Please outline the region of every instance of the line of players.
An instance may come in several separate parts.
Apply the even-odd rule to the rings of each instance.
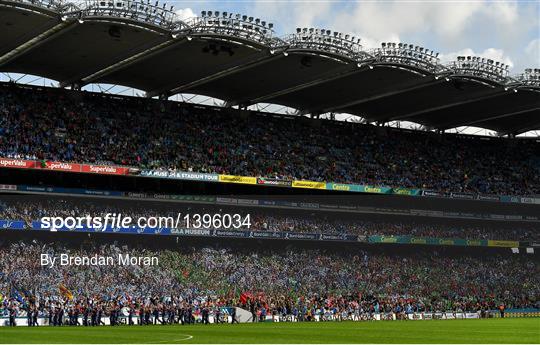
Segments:
[[[99,306],[77,307],[70,307],[66,309],[63,307],[51,307],[47,310],[48,322],[48,326],[97,326],[106,325],[104,319],[109,317],[109,325],[114,326],[126,324],[127,325],[147,325],[194,324],[197,322],[204,324],[209,324],[211,314],[215,323],[239,323],[236,314],[236,308],[227,308],[230,313],[221,308],[210,308],[206,306],[201,307],[196,312],[194,308],[177,307],[172,305],[152,306],[151,305],[136,307],[122,307],[118,304],[111,307]],[[39,326],[38,320],[39,314],[39,309],[34,306],[25,308],[28,327]],[[9,326],[16,326],[17,309],[13,308],[9,308]],[[200,313],[200,318],[195,316]]]

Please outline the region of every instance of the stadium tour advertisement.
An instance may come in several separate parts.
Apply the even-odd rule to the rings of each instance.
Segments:
[[[0,0],[0,344],[398,344],[540,344],[540,1],[289,0],[196,1],[92,0]]]

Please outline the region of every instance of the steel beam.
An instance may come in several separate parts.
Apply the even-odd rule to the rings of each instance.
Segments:
[[[495,90],[496,91],[491,90],[492,92],[488,94],[483,93],[481,96],[470,98],[466,100],[451,103],[425,109],[410,113],[408,113],[393,117],[387,120],[390,121],[403,120],[407,119],[407,120],[422,114],[433,112],[445,109],[463,105],[497,97],[502,95],[509,91],[505,91]]]
[[[388,91],[378,94],[373,95],[348,102],[331,106],[325,107],[319,110],[319,111],[323,113],[333,111],[338,111],[350,107],[355,106],[373,101],[390,97],[427,87],[436,85],[443,82],[445,78],[435,79],[430,77],[426,77],[427,79],[421,79],[420,82],[416,80],[414,82],[410,82],[402,83],[398,85],[392,85],[392,87],[387,89]]]
[[[66,31],[78,25],[78,21],[74,19],[68,20],[63,18],[58,24],[38,35],[29,40],[10,51],[0,57],[0,67],[12,61],[36,48],[45,43],[62,34]]]
[[[171,48],[176,45],[181,44],[187,41],[185,37],[178,39],[171,39],[164,42],[144,51],[140,52],[100,70],[91,74],[80,79],[81,85],[85,85],[93,82],[105,76],[144,60],[161,52]],[[63,87],[67,86],[74,81],[71,80],[67,81],[63,81],[60,86]]]
[[[260,53],[254,58],[245,59],[247,61],[240,62],[234,66],[217,72],[194,81],[178,86],[171,88],[164,87],[146,92],[147,97],[153,97],[160,94],[165,93],[172,95],[185,92],[197,87],[211,82],[254,67],[268,62],[277,59],[284,57],[284,55],[278,52],[271,54],[270,52],[262,51],[262,57]]]

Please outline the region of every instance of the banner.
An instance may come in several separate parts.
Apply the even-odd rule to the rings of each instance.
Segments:
[[[294,180],[292,183],[292,187],[297,188],[317,189],[326,189],[326,182],[321,182],[302,180]]]
[[[24,221],[16,220],[18,221],[8,220],[0,220],[0,229],[4,229],[19,230],[25,229],[25,223]]]
[[[284,238],[285,233],[276,232],[266,231],[250,231],[249,236],[251,238]]]
[[[354,184],[350,184],[336,183],[328,182],[325,189],[337,191],[359,192],[365,192],[365,190],[366,186],[362,185]]]
[[[363,192],[367,193],[386,194],[391,194],[392,192],[392,188],[388,187],[384,187],[368,186],[364,186],[363,188]]]
[[[423,190],[421,194],[424,196],[435,197],[444,197],[446,196],[442,193],[437,191],[426,190]]]
[[[477,197],[478,200],[490,201],[494,201],[496,202],[500,201],[499,197],[495,196],[479,195]]]
[[[17,190],[17,185],[0,184],[0,190],[6,190],[13,191]]]
[[[40,161],[32,160],[25,160],[5,158],[0,158],[0,167],[30,169],[39,169],[56,171],[86,173],[107,174],[122,175],[126,175],[130,172],[128,167],[109,166],[73,163],[49,161],[44,160]]]
[[[140,172],[140,176],[148,177],[163,178],[185,180],[199,181],[212,182],[218,182],[218,174],[199,173],[179,171],[173,171],[151,170],[144,170]]]
[[[307,233],[285,233],[284,239],[301,240],[315,240],[319,237],[318,236],[317,234]]]
[[[96,190],[92,190],[77,188],[52,187],[30,186],[24,185],[20,185],[16,187],[18,191],[30,192],[47,193],[73,194],[93,195],[102,196],[124,196],[123,192],[116,191]]]
[[[326,186],[326,189],[330,190],[343,191],[354,191],[354,186],[349,184],[333,183],[329,182]]]
[[[393,194],[404,195],[412,196],[416,196],[421,194],[421,190],[417,189],[398,188],[394,188],[393,190]]]
[[[473,200],[475,199],[475,195],[474,194],[466,193],[452,193],[450,194],[451,198],[462,199]]]
[[[16,159],[4,158],[0,158],[0,167],[13,168],[21,168],[26,169],[35,167],[35,161],[24,160]]]
[[[257,184],[262,185],[270,186],[287,187],[291,187],[292,185],[292,181],[288,180],[282,180],[269,178],[265,178],[259,177],[261,178],[257,178]]]
[[[487,243],[488,241],[487,245],[490,247],[508,247],[512,248],[519,247],[519,243],[518,241],[514,241],[494,240],[488,240]]]
[[[81,164],[66,163],[60,162],[47,162],[41,167],[44,169],[52,170],[56,171],[77,172],[81,172],[82,168]]]
[[[128,175],[129,171],[129,168],[125,167],[110,166],[92,165],[82,165],[82,172],[87,173],[105,174],[108,175]]]
[[[257,184],[257,178],[255,177],[242,176],[228,175],[219,175],[219,182],[228,183],[249,184]]]
[[[449,239],[426,237],[396,236],[373,235],[369,236],[346,234],[328,234],[285,232],[277,232],[262,230],[243,230],[178,228],[180,229],[162,228],[143,228],[131,227],[122,228],[109,226],[105,229],[101,228],[89,228],[86,225],[72,229],[62,228],[56,230],[62,232],[81,232],[104,233],[136,234],[159,235],[228,237],[243,238],[275,239],[294,240],[329,241],[356,242],[395,244],[449,245],[462,246],[486,246],[490,246],[511,247],[536,246],[540,244],[525,242],[521,244],[515,241],[498,241],[454,239]],[[13,221],[9,220],[0,220],[0,229],[26,229],[25,222],[20,220]],[[50,231],[50,228],[44,227],[40,221],[38,220],[32,222],[31,228],[34,230],[41,230]]]
[[[515,203],[519,203],[521,202],[521,198],[516,196],[500,196],[500,200],[503,202]]]
[[[372,235],[368,237],[368,242],[373,243],[387,243],[406,244],[441,245],[464,246],[488,246],[488,240],[476,240],[454,239],[427,237],[396,236]]]

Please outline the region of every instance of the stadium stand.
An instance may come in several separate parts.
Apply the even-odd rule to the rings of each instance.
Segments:
[[[81,317],[83,325],[99,325],[102,318],[110,318],[112,324],[121,316],[131,315],[135,323],[169,323],[201,322],[201,314],[216,314],[221,306],[241,306],[251,311],[256,319],[266,320],[266,316],[285,316],[301,321],[313,321],[316,316],[321,319],[369,319],[373,314],[394,313],[398,319],[420,312],[484,312],[496,310],[500,305],[510,308],[539,308],[540,284],[538,266],[532,261],[517,257],[494,255],[486,257],[467,255],[453,256],[435,251],[424,253],[389,253],[364,251],[350,252],[309,249],[293,246],[281,249],[233,249],[221,246],[207,247],[181,247],[169,250],[154,250],[116,245],[111,243],[100,245],[87,242],[71,248],[65,243],[45,243],[34,241],[4,243],[0,250],[0,290],[5,297],[1,305],[4,314],[11,313],[24,316],[28,310],[42,317],[48,317],[50,325],[77,324]],[[46,252],[51,258],[64,254],[71,257],[111,257],[116,263],[118,255],[128,252],[134,257],[158,257],[159,265],[68,266],[57,264],[45,269],[34,258]]]
[[[299,28],[289,36],[278,39],[270,22],[229,12],[205,11],[197,18],[181,21],[173,10],[141,1],[115,1],[0,0],[0,72],[11,80],[0,85],[0,326],[27,321],[27,325],[98,325],[234,322],[237,310],[247,310],[251,321],[311,321],[503,317],[506,309],[518,316],[540,316],[539,214],[540,196],[540,139],[516,137],[539,128],[540,69],[531,68],[512,78],[507,64],[475,56],[461,56],[443,66],[437,52],[412,44],[383,42],[380,47],[365,51],[357,37],[321,28]],[[173,216],[179,213],[233,213],[251,214],[251,224],[232,229],[223,226],[162,228],[50,229],[42,226],[42,217],[102,216],[109,213],[138,217]],[[142,91],[146,97],[128,97],[80,90],[93,84],[113,84]],[[193,93],[223,100],[222,107],[169,101],[172,95]],[[18,84],[11,73],[24,73],[53,80],[59,88]],[[499,137],[475,136],[443,133],[464,125],[495,131]],[[295,109],[295,115],[248,111],[265,102]],[[406,130],[388,126],[394,122],[412,122],[425,130]],[[298,202],[268,200],[279,193],[305,198]],[[344,202],[338,206],[309,197],[330,195]],[[51,262],[64,256],[88,260],[88,264]],[[352,115],[358,122],[335,121],[337,113]],[[355,195],[357,202],[344,200],[346,194]],[[101,258],[113,264],[91,264]]]
[[[359,183],[397,187],[420,188],[445,192],[471,192],[487,194],[535,195],[540,193],[540,170],[539,143],[532,141],[483,140],[476,138],[382,129],[372,126],[334,122],[325,123],[275,118],[261,115],[241,116],[233,110],[220,110],[202,107],[189,107],[173,102],[160,102],[135,98],[108,97],[91,93],[49,89],[39,91],[4,84],[0,90],[0,157],[11,158],[124,165],[162,170],[202,172],[289,179]]]
[[[170,217],[175,220],[178,214],[233,214],[250,215],[250,224],[240,226],[231,230],[239,231],[288,232],[318,234],[339,234],[369,236],[373,235],[388,236],[405,236],[450,238],[471,240],[540,241],[540,234],[538,230],[538,221],[504,221],[446,218],[394,215],[387,213],[383,215],[359,213],[348,213],[317,210],[293,210],[281,208],[245,207],[241,208],[223,205],[175,204],[166,203],[162,205],[128,201],[112,203],[104,199],[63,199],[58,197],[38,200],[27,198],[19,198],[19,200],[0,200],[0,219],[13,221],[24,220],[28,229],[33,228],[33,222],[38,221],[43,217],[75,217],[80,216],[103,217],[107,214],[119,214],[131,218],[134,224],[138,218],[161,217]],[[212,229],[226,229],[222,227],[212,227]],[[185,226],[184,221],[179,224]]]

